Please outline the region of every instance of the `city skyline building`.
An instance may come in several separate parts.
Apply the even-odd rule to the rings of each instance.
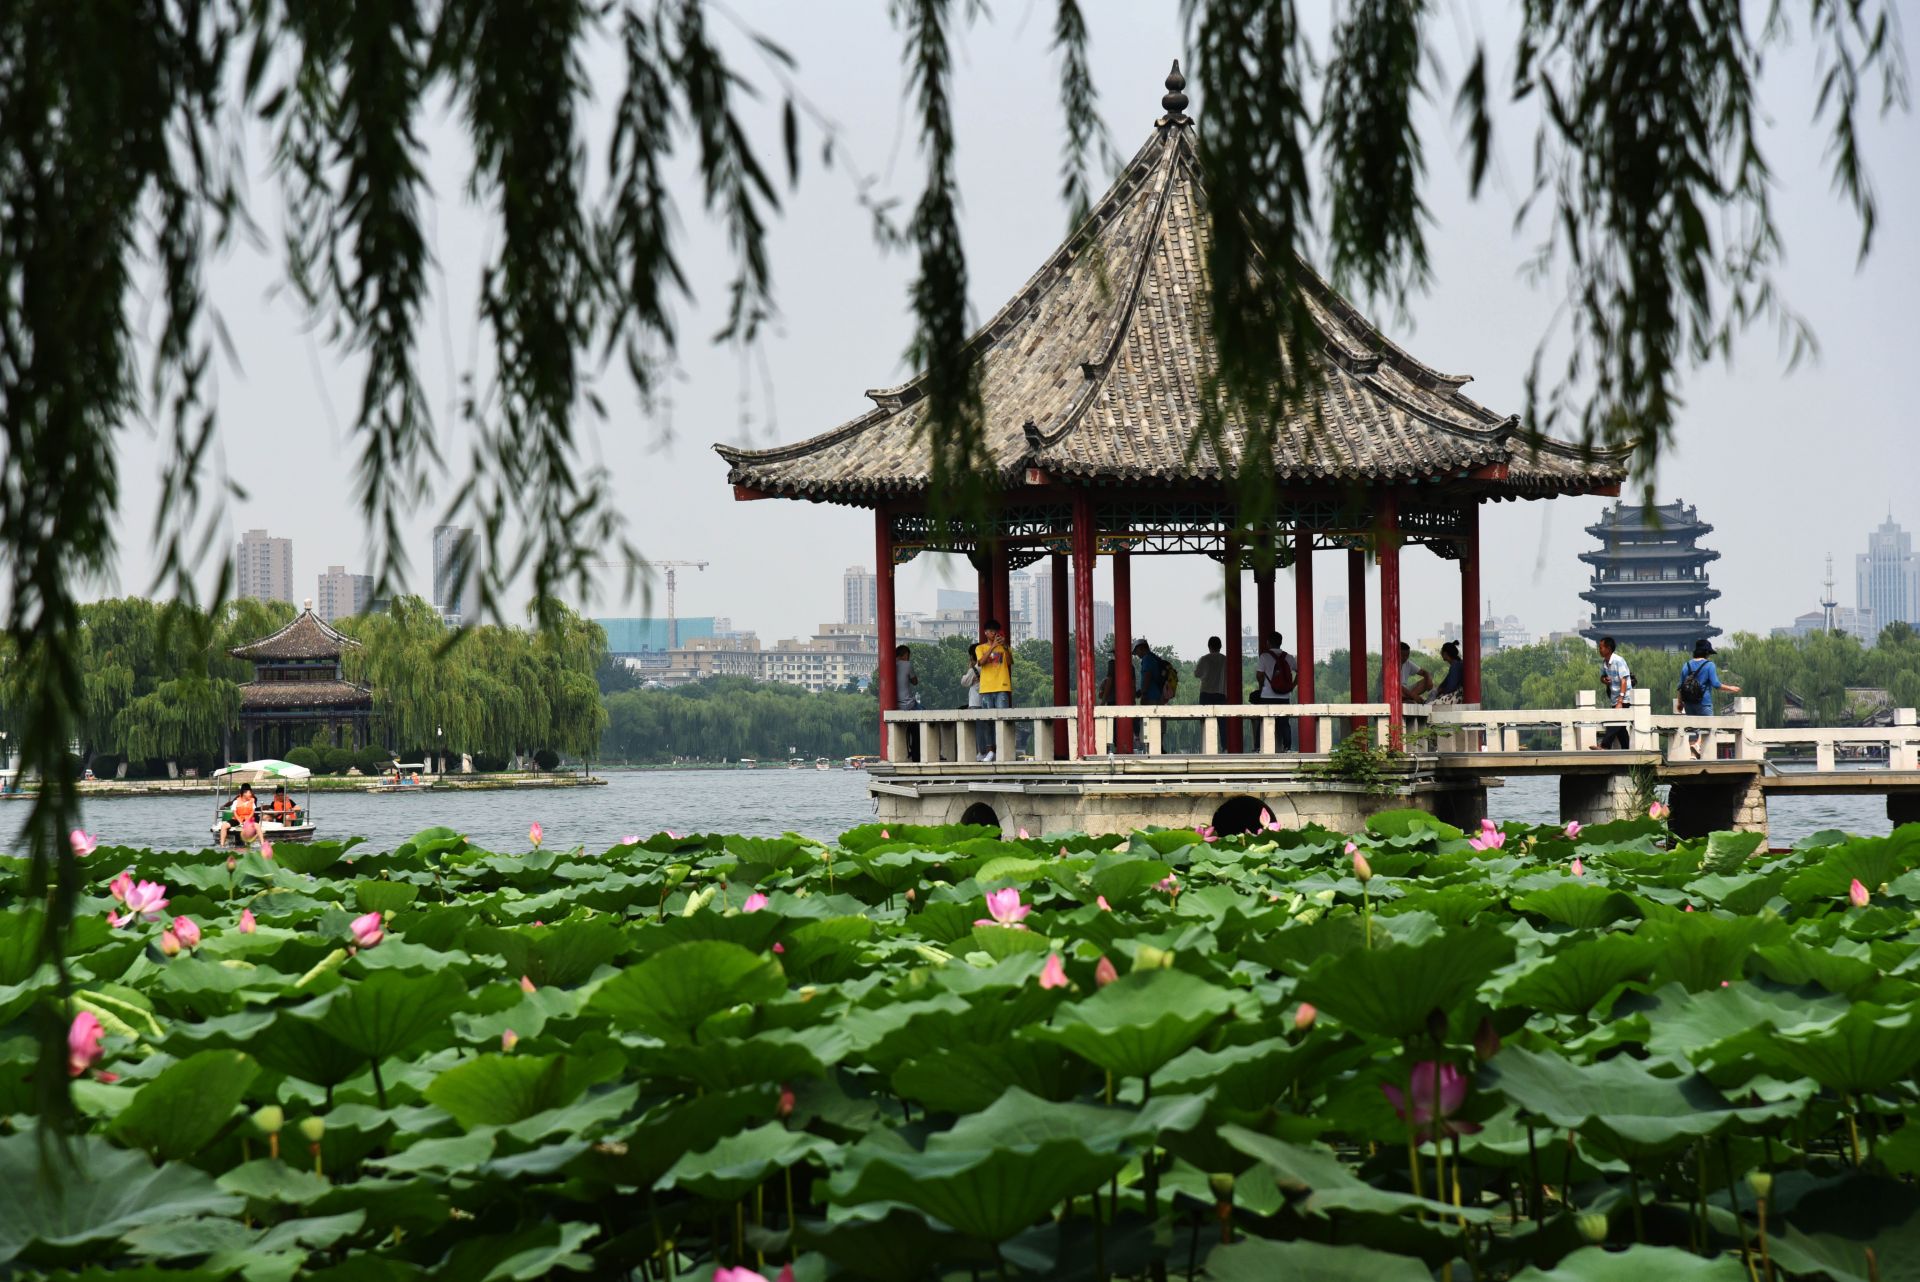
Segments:
[[[366,613],[372,601],[372,575],[350,573],[341,565],[331,565],[324,574],[318,575],[315,611],[321,621],[331,624],[337,619]]]
[[[861,564],[847,567],[843,575],[843,596],[842,623],[852,626],[873,626],[877,624],[878,612],[877,575]]]
[[[1348,598],[1344,594],[1322,598],[1319,617],[1315,632],[1314,658],[1316,663],[1330,659],[1335,651],[1348,649],[1350,645],[1349,631]]]
[[[1052,592],[1053,576],[1048,559],[1043,559],[1030,574],[1029,608],[1030,632],[1035,640],[1052,641]]]
[[[1700,520],[1696,508],[1677,501],[1646,506],[1616,502],[1587,533],[1602,543],[1600,550],[1580,552],[1579,559],[1593,567],[1589,588],[1578,595],[1593,606],[1592,623],[1582,634],[1593,641],[1609,635],[1625,646],[1689,651],[1697,641],[1722,634],[1709,618],[1709,603],[1720,595],[1710,584],[1706,566],[1721,555],[1697,543],[1715,527]]]
[[[293,602],[292,539],[271,537],[264,528],[245,531],[236,548],[235,596],[246,598]]]
[[[1802,637],[1817,634],[1830,629],[1853,636],[1863,645],[1872,645],[1877,639],[1879,631],[1871,611],[1838,605],[1832,609],[1832,618],[1829,624],[1827,607],[1823,606],[1796,616],[1792,624],[1771,628],[1771,635],[1775,637]]]
[[[1912,535],[1895,522],[1889,510],[1887,520],[1868,535],[1868,552],[1856,555],[1856,609],[1870,613],[1880,628],[1898,620],[1920,627],[1920,563],[1914,556]]]
[[[458,625],[464,617],[464,597],[473,573],[473,535],[470,527],[442,525],[435,527],[433,533],[433,603],[450,625]]]

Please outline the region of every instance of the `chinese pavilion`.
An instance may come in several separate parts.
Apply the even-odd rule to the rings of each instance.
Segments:
[[[1591,640],[1610,635],[1625,646],[1690,651],[1697,640],[1720,636],[1721,630],[1710,623],[1707,604],[1721,594],[1709,584],[1706,565],[1721,554],[1698,546],[1698,540],[1714,528],[1698,519],[1697,509],[1678,501],[1657,506],[1613,505],[1599,523],[1588,526],[1586,532],[1602,542],[1602,549],[1580,553],[1580,559],[1593,567],[1590,588],[1579,595],[1594,606],[1591,625],[1581,633]]]
[[[982,613],[1008,618],[1010,571],[1049,558],[1053,637],[1074,639],[1054,646],[1053,702],[1078,707],[1078,756],[1095,754],[1094,568],[1101,557],[1112,567],[1115,653],[1131,650],[1131,557],[1201,553],[1229,567],[1222,633],[1228,640],[1227,698],[1238,703],[1249,679],[1242,669],[1239,570],[1254,568],[1258,635],[1274,629],[1274,576],[1239,543],[1250,531],[1293,570],[1295,652],[1312,656],[1316,553],[1344,556],[1353,638],[1367,636],[1364,569],[1370,555],[1379,565],[1379,646],[1384,655],[1398,652],[1401,548],[1421,544],[1459,565],[1466,701],[1479,699],[1479,506],[1482,502],[1619,491],[1624,458],[1527,438],[1517,418],[1492,412],[1460,392],[1468,377],[1437,372],[1398,347],[1303,262],[1292,263],[1320,333],[1314,400],[1273,435],[1274,503],[1251,520],[1236,508],[1236,479],[1246,461],[1244,424],[1228,422],[1217,441],[1195,441],[1208,374],[1216,365],[1204,268],[1209,225],[1185,83],[1175,63],[1153,134],[1084,221],[973,338],[987,455],[997,482],[993,515],[981,522],[938,523],[929,516],[931,451],[922,429],[926,393],[920,379],[867,393],[873,407],[822,436],[757,451],[718,446],[737,499],[790,498],[868,508],[874,511],[880,655],[894,650],[894,568],[922,552],[965,553],[980,574]],[[1368,698],[1365,645],[1352,646],[1351,699]],[[1383,694],[1398,733],[1399,670],[1385,664]],[[1116,665],[1116,703],[1133,703],[1131,664]],[[894,707],[893,664],[878,664],[881,707]],[[1315,702],[1312,662],[1301,663],[1296,701]],[[1131,747],[1125,719],[1114,730],[1119,752]],[[1302,751],[1313,751],[1312,725],[1303,725]],[[1230,749],[1241,727],[1229,722]]]
[[[274,634],[228,651],[233,658],[254,663],[255,680],[241,684],[241,721],[249,761],[264,753],[283,756],[292,748],[310,743],[317,729],[336,745],[357,748],[370,741],[372,694],[367,687],[345,680],[340,663],[343,650],[360,645],[315,616],[310,599],[293,620]]]

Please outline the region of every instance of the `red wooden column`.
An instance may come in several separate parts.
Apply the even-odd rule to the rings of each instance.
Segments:
[[[976,578],[976,626],[977,641],[985,642],[985,622],[991,617],[993,608],[992,552],[984,547],[975,554]]]
[[[1461,645],[1463,669],[1462,702],[1477,704],[1481,701],[1481,601],[1479,504],[1476,498],[1466,508],[1464,514],[1464,534],[1461,551]]]
[[[1115,703],[1122,706],[1131,706],[1134,702],[1133,675],[1131,660],[1133,640],[1131,608],[1130,553],[1123,543],[1115,547],[1111,555],[1114,593],[1114,624]],[[1131,753],[1133,746],[1133,730],[1131,718],[1123,717],[1115,721],[1115,751],[1122,754]]]
[[[894,652],[896,645],[896,623],[893,544],[888,511],[884,506],[875,509],[876,533],[876,602],[878,642],[877,668],[876,672],[880,712],[879,753],[884,759],[889,748],[885,713],[896,706],[897,698]]]
[[[1068,557],[1054,552],[1049,559],[1050,610],[1051,616],[1052,701],[1056,708],[1067,705],[1071,696],[1069,645],[1070,623]],[[1056,760],[1065,760],[1068,754],[1067,723],[1056,722],[1053,728]]]
[[[1241,546],[1237,538],[1229,537],[1226,541],[1223,561],[1225,596],[1224,636],[1226,697],[1229,707],[1242,704],[1244,688],[1243,659],[1241,636],[1243,631],[1241,589],[1242,579]],[[1225,720],[1226,740],[1220,747],[1223,752],[1238,753],[1242,751],[1244,726],[1242,719],[1236,716]]]
[[[1092,756],[1097,752],[1094,711],[1098,679],[1095,670],[1094,609],[1093,584],[1096,556],[1095,518],[1090,498],[1084,493],[1075,493],[1073,502],[1072,558],[1073,620],[1072,635],[1075,670],[1075,700],[1078,712],[1077,753],[1081,758]]]
[[[1350,664],[1349,701],[1356,704],[1368,702],[1366,575],[1366,551],[1357,547],[1348,549],[1348,598],[1349,620],[1348,625]],[[1348,733],[1354,733],[1363,727],[1364,722],[1353,718],[1348,725]]]
[[[1299,705],[1315,702],[1314,633],[1313,537],[1311,531],[1302,529],[1295,532],[1293,570],[1295,593],[1295,653],[1298,665],[1298,676],[1294,699]],[[1317,752],[1317,722],[1302,717],[1297,724],[1297,745],[1300,752]]]
[[[1276,625],[1275,612],[1275,570],[1271,566],[1255,569],[1256,599],[1255,645],[1258,651],[1263,652],[1267,646],[1269,637]]]
[[[1382,696],[1389,709],[1388,747],[1398,751],[1403,744],[1402,694],[1398,653],[1400,638],[1400,578],[1397,498],[1390,490],[1381,498],[1376,536],[1376,555],[1380,572],[1381,610],[1381,633],[1383,664]]]

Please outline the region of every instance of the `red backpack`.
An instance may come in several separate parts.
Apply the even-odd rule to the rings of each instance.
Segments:
[[[1280,651],[1270,651],[1276,659],[1273,671],[1267,683],[1269,689],[1278,694],[1287,694],[1293,692],[1296,687],[1297,676],[1294,665]]]

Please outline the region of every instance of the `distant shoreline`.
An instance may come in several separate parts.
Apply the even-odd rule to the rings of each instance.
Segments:
[[[605,778],[568,773],[455,775],[425,779],[420,793],[564,788],[606,785]],[[81,796],[90,799],[109,799],[121,797],[220,795],[233,790],[220,782],[203,779],[157,780],[97,780],[80,782],[77,787]],[[370,793],[381,790],[382,776],[322,776],[291,783],[291,791],[321,793],[359,792]],[[0,800],[29,799],[39,794],[38,784],[30,784],[18,791],[0,795]],[[412,789],[386,789],[397,796]],[[254,785],[257,791],[271,791],[271,786]]]

